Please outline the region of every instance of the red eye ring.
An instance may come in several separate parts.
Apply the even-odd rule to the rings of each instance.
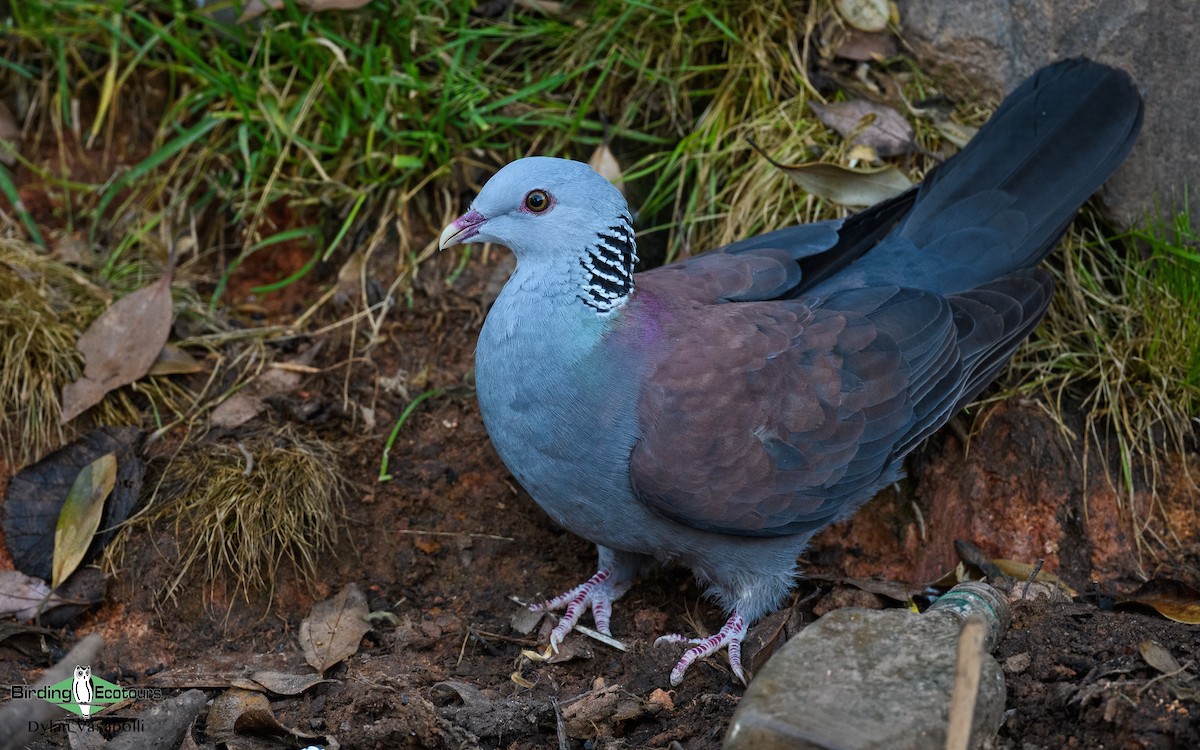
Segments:
[[[550,207],[552,202],[550,196],[545,190],[539,189],[535,189],[526,194],[523,204],[525,209],[532,213],[539,214],[544,212]]]

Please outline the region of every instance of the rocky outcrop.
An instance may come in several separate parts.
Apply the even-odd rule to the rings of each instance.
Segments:
[[[1175,211],[1183,207],[1186,186],[1200,179],[1200,150],[1193,141],[1200,129],[1200,10],[1194,0],[898,0],[903,34],[922,60],[942,66],[949,82],[981,88],[999,97],[1045,63],[1065,57],[1084,56],[1129,70],[1147,102],[1145,128],[1129,160],[1111,180],[1100,196],[1116,220],[1129,226],[1157,209]],[[1200,216],[1200,185],[1193,185],[1188,199],[1194,215]]]

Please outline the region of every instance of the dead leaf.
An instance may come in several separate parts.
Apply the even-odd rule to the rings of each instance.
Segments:
[[[783,171],[805,190],[821,198],[848,206],[870,206],[896,196],[911,188],[912,184],[904,174],[891,165],[879,169],[867,170],[853,170],[832,163],[817,162],[794,165],[785,165],[773,159],[752,140],[747,139],[752,147],[756,149],[769,163]]]
[[[624,194],[623,173],[619,162],[606,142],[597,147],[589,160],[589,165],[599,174],[615,186]]]
[[[673,699],[670,692],[666,691],[661,688],[656,688],[647,699],[648,703],[655,705],[660,706],[662,710],[674,710],[674,706]]]
[[[813,101],[809,103],[820,120],[853,144],[872,148],[881,158],[902,155],[913,151],[915,133],[909,122],[893,108],[863,99],[825,104]]]
[[[96,404],[110,391],[133,382],[145,376],[166,343],[170,331],[172,319],[171,283],[172,269],[169,265],[165,274],[156,282],[120,299],[97,318],[78,340],[76,347],[86,359],[85,373],[79,380],[64,386],[60,422],[66,423]]]
[[[527,606],[521,606],[510,616],[510,624],[514,631],[521,635],[528,635],[536,628],[546,614],[545,611],[536,611],[532,610]]]
[[[139,500],[145,465],[138,456],[140,430],[129,427],[107,427],[93,430],[74,442],[53,452],[34,464],[24,467],[10,481],[0,511],[3,517],[3,534],[15,567],[26,574],[49,580],[53,574],[54,539],[65,500],[80,472],[99,457],[109,453],[116,453],[118,469],[115,488],[105,504],[99,532],[95,537],[84,562],[96,556],[116,534],[117,528],[129,515]]]
[[[991,562],[1005,574],[1022,582],[1028,581],[1036,568],[1035,564],[1006,559],[992,559]],[[1037,574],[1033,581],[1054,585],[1073,598],[1079,596],[1077,592],[1054,574],[1045,570],[1038,570]]]
[[[664,704],[647,702],[618,685],[612,685],[594,690],[563,706],[563,715],[569,736],[581,739],[592,739],[602,734],[606,736],[614,733],[615,726],[641,717],[647,714],[653,715],[665,710]]]
[[[1163,674],[1177,673],[1181,670],[1181,666],[1171,653],[1161,645],[1152,640],[1147,639],[1140,642],[1138,647],[1141,655],[1147,664]]]
[[[840,58],[863,62],[880,61],[893,57],[898,53],[898,47],[895,36],[886,32],[865,32],[850,27],[835,50],[835,56]]]
[[[52,587],[57,588],[73,573],[83,559],[100,524],[104,503],[115,486],[117,474],[117,462],[115,453],[108,453],[98,458],[81,470],[67,495],[57,521],[52,567]]]
[[[836,0],[835,6],[839,15],[852,27],[866,32],[877,32],[885,29],[890,18],[890,11],[887,0]]]
[[[268,671],[258,671],[245,678],[234,678],[228,681],[230,686],[244,689],[269,692],[277,695],[288,696],[301,694],[315,685],[335,681],[325,679],[319,674],[298,674]]]
[[[63,600],[55,594],[51,594],[51,587],[42,579],[26,575],[18,571],[0,571],[0,617],[12,616],[19,621],[31,620],[41,612],[62,604]]]
[[[227,737],[234,734],[236,721],[248,711],[270,711],[270,703],[266,696],[259,692],[235,688],[230,688],[215,698],[207,715],[205,729],[207,734],[214,738]]]
[[[192,374],[206,370],[203,365],[185,350],[172,344],[167,344],[160,351],[156,359],[147,373],[152,376],[182,374]]]
[[[0,143],[0,164],[11,167],[16,163],[16,155],[20,140],[20,129],[17,124],[16,119],[6,105],[0,100]]]
[[[258,415],[264,409],[266,398],[294,391],[299,385],[303,376],[294,367],[289,369],[288,365],[308,366],[322,347],[319,342],[294,359],[271,367],[261,375],[228,398],[214,409],[211,416],[211,423],[215,426],[227,429],[232,429],[241,425]]]
[[[1150,607],[1168,619],[1187,624],[1200,624],[1200,591],[1185,583],[1174,579],[1155,579],[1145,583],[1122,603],[1134,603]]]
[[[833,163],[814,162],[789,166],[778,165],[794,181],[806,191],[826,200],[846,206],[855,207],[870,206],[901,194],[913,186],[910,180],[896,167],[889,165],[879,169],[854,170]]]
[[[350,583],[331,599],[315,604],[309,616],[300,624],[299,639],[307,662],[322,674],[328,669],[357,652],[361,639],[371,628],[366,619],[369,612],[365,596],[355,583]]]

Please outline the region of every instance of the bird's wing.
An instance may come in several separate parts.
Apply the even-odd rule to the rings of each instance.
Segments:
[[[638,279],[650,277],[669,287],[676,298],[705,303],[754,301],[796,297],[807,287],[835,273],[860,257],[901,221],[911,208],[916,194],[914,189],[846,218],[794,226],[770,232],[639,274]]]
[[[641,385],[639,408],[640,437],[631,455],[631,480],[639,499],[665,515],[695,528],[745,535],[782,535],[814,530],[847,515],[882,486],[900,476],[899,459],[979,392],[1039,319],[1050,299],[1051,283],[1046,273],[1031,269],[950,298],[918,289],[895,287],[866,288],[803,301],[700,305],[663,317],[663,346]],[[653,279],[645,291],[664,297],[672,292]]]

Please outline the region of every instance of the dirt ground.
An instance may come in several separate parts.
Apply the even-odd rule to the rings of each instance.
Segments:
[[[26,636],[0,642],[0,683],[27,683],[89,631],[103,634],[107,644],[95,675],[129,686],[157,686],[173,692],[197,686],[216,699],[230,680],[260,669],[306,672],[296,632],[313,604],[354,581],[367,595],[370,609],[395,615],[375,622],[355,656],[329,670],[326,681],[295,696],[271,696],[270,709],[284,726],[334,738],[341,748],[717,748],[743,691],[721,657],[693,666],[681,687],[670,689],[666,678],[681,648],[653,646],[657,634],[718,628],[722,617],[683,570],[664,570],[641,581],[615,608],[612,631],[629,646],[625,653],[573,634],[556,663],[539,663],[522,654],[545,646],[545,626],[526,635],[517,628],[522,602],[559,593],[590,575],[596,560],[591,545],[562,531],[517,487],[490,446],[469,388],[475,337],[484,311],[479,301],[503,258],[495,253],[446,286],[455,258],[439,257],[425,267],[413,309],[395,316],[385,341],[351,381],[350,401],[370,404],[378,377],[422,373],[428,387],[445,387],[449,395],[428,400],[414,413],[391,454],[392,482],[377,482],[379,456],[388,430],[414,393],[381,396],[376,428],[368,433],[342,404],[343,372],[310,378],[291,396],[273,405],[275,420],[311,415],[304,428],[341,446],[342,469],[354,483],[339,554],[324,559],[315,591],[284,570],[273,594],[243,599],[196,573],[181,596],[165,601],[160,594],[173,574],[176,550],[170,529],[140,530],[131,535],[122,568],[110,583],[106,603],[42,640]],[[826,530],[808,552],[792,608],[751,632],[748,659],[785,619],[793,628],[839,606],[883,606],[885,599],[835,579],[875,577],[920,587],[955,566],[954,538],[969,539],[991,556],[1046,561],[1046,566],[1083,593],[1078,601],[1036,599],[1016,604],[1012,629],[996,652],[1008,677],[1008,713],[995,747],[1024,749],[1073,747],[1200,748],[1200,631],[1145,610],[1112,607],[1113,597],[1132,588],[1155,561],[1137,556],[1103,483],[1082,484],[1078,452],[1034,402],[996,404],[936,436],[909,464],[913,477],[870,503],[852,522]],[[1165,647],[1185,670],[1165,677],[1144,661],[1138,646],[1149,639]],[[326,746],[323,740],[248,738],[237,748]],[[1192,553],[1172,560],[1173,570],[1196,578],[1196,540],[1188,539]],[[190,733],[200,748],[209,746],[204,713]],[[49,734],[34,747],[68,747],[64,734]],[[1185,512],[1195,498],[1167,494],[1165,502]],[[132,716],[150,706],[133,704],[114,713]],[[960,438],[972,429],[968,451]]]

